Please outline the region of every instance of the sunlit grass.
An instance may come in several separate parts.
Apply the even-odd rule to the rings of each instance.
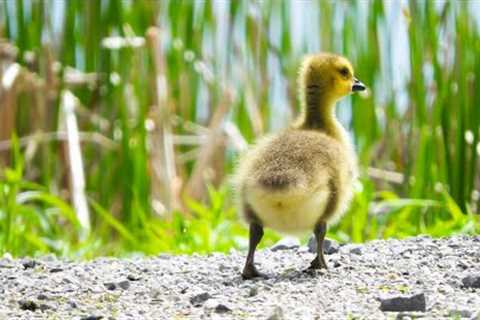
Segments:
[[[0,99],[0,250],[18,255],[52,252],[62,255],[89,257],[102,254],[123,255],[133,252],[152,254],[163,251],[179,253],[222,251],[246,246],[246,230],[238,220],[227,181],[235,161],[246,142],[250,143],[266,132],[280,128],[299,111],[296,95],[296,70],[303,54],[323,50],[339,52],[352,59],[357,75],[370,87],[367,97],[353,97],[341,105],[342,122],[352,130],[363,175],[350,210],[338,226],[331,228],[329,236],[345,241],[361,241],[386,237],[404,237],[421,233],[442,236],[454,233],[478,233],[480,128],[480,90],[477,78],[480,73],[480,28],[473,1],[446,2],[420,1],[399,2],[383,1],[160,1],[5,1],[0,4],[0,76],[2,85]],[[67,90],[80,100],[76,110],[92,229],[86,239],[74,216],[76,209],[72,202],[72,174],[75,170],[68,161],[69,142],[62,112],[61,90]],[[13,61],[23,66],[9,88],[4,86],[5,74],[14,75]],[[265,245],[271,244],[279,236],[269,232]],[[6,41],[15,46],[15,50],[7,49]],[[368,174],[372,167],[382,174]]]

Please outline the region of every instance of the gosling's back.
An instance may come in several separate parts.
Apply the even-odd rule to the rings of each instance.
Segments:
[[[355,169],[354,164],[349,162],[348,146],[320,131],[295,129],[289,129],[282,133],[265,138],[249,151],[241,161],[237,177],[237,187],[240,193],[241,209],[251,208],[263,225],[287,233],[299,233],[310,230],[320,219],[328,221],[336,217],[338,213],[342,211],[342,203],[348,201],[351,193],[350,187]]]

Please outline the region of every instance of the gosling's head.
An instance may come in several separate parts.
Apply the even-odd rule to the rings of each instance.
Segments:
[[[300,90],[305,92],[307,100],[309,96],[320,94],[325,99],[337,100],[353,92],[366,90],[366,88],[364,84],[354,77],[354,71],[350,62],[345,58],[338,55],[327,53],[321,53],[308,56],[304,59],[300,72],[299,79]]]

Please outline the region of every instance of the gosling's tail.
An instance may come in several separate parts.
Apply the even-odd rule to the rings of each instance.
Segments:
[[[250,180],[246,183],[246,187],[255,193],[264,197],[270,198],[276,201],[284,197],[297,198],[301,198],[310,193],[316,187],[310,184],[307,176],[298,172],[284,171],[280,172],[271,172],[262,174]]]
[[[298,178],[292,175],[287,174],[283,173],[276,173],[278,174],[261,175],[257,180],[257,184],[261,187],[269,191],[283,191],[298,184]]]

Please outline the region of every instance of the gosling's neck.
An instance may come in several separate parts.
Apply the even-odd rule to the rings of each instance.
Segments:
[[[343,128],[337,120],[335,113],[335,107],[338,100],[330,96],[317,85],[307,85],[301,93],[301,97],[302,113],[294,126],[296,128],[301,129],[321,131],[338,140],[343,141],[344,139]]]

